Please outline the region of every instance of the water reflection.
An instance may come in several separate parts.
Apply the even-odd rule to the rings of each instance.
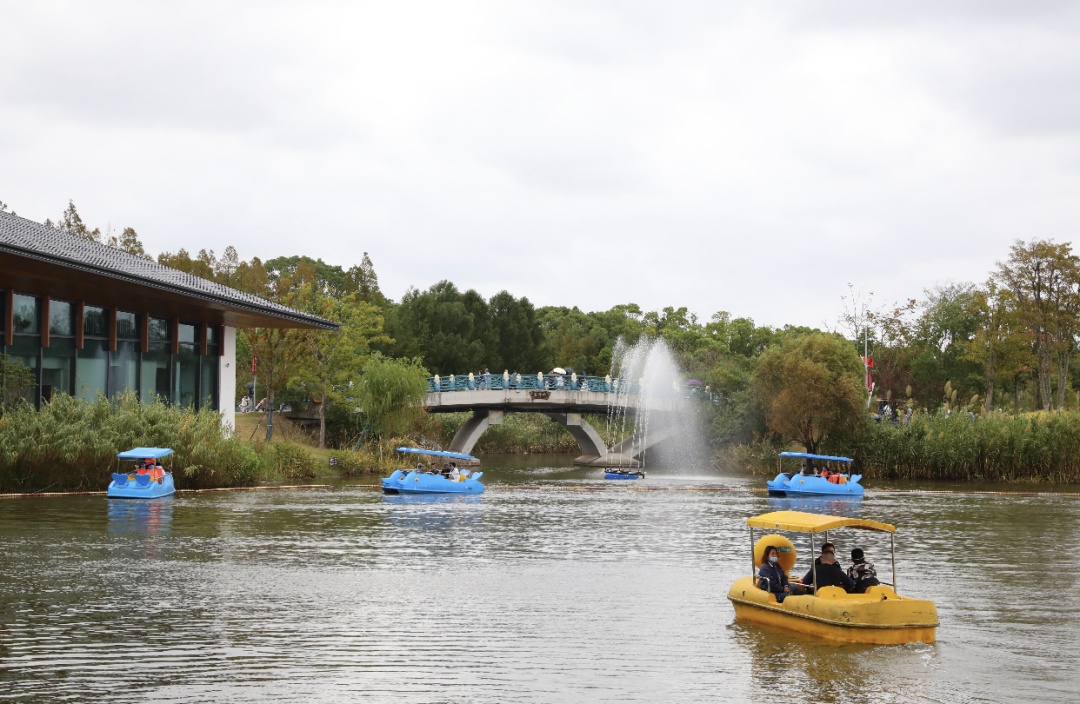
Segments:
[[[1040,704],[1076,703],[1080,645],[1071,615],[1080,611],[1080,533],[1066,528],[1080,521],[1080,501],[1068,498],[894,494],[877,494],[861,503],[828,499],[766,499],[758,479],[711,476],[707,467],[679,477],[649,474],[649,492],[620,486],[596,490],[586,471],[562,466],[512,465],[485,459],[489,490],[481,496],[383,496],[375,490],[348,486],[332,491],[220,492],[147,502],[107,501],[99,496],[4,501],[0,507],[0,694],[4,701],[199,702],[529,702],[798,702],[1021,701],[1037,693]],[[936,601],[941,622],[937,645],[873,646],[837,645],[766,626],[735,621],[726,589],[749,568],[747,516],[786,508],[859,516],[896,524],[900,591]],[[855,539],[882,573],[888,570],[888,536],[837,530],[833,536],[844,564]],[[113,664],[117,654],[136,653],[153,668]],[[1054,580],[1037,579],[1051,562],[1058,567]],[[801,568],[808,567],[808,544],[799,544]]]
[[[108,531],[112,533],[134,532],[149,535],[165,534],[169,532],[172,521],[174,497],[170,496],[154,500],[134,499],[107,499]]]

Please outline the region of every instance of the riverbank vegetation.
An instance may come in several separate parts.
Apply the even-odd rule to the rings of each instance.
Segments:
[[[852,454],[868,476],[955,479],[1025,479],[1080,482],[1080,473],[1070,458],[1068,433],[1080,412],[1076,357],[1080,330],[1080,263],[1068,243],[1017,241],[996,269],[981,281],[941,284],[903,301],[879,304],[853,287],[838,304],[835,322],[826,331],[794,326],[770,327],[722,310],[703,321],[683,306],[648,312],[632,302],[594,313],[566,307],[537,307],[505,290],[488,298],[447,281],[410,290],[397,302],[384,297],[370,257],[346,268],[303,256],[242,260],[236,250],[162,253],[155,258],[161,263],[340,323],[342,331],[238,330],[236,369],[238,398],[246,394],[250,383],[271,406],[285,404],[318,423],[318,446],[368,455],[382,465],[392,438],[446,445],[460,419],[419,414],[415,400],[422,376],[491,372],[533,373],[561,366],[600,376],[611,372],[618,339],[631,345],[644,336],[665,339],[688,378],[700,380],[707,402],[698,406],[706,418],[717,464],[760,470],[757,459],[783,448]],[[548,419],[511,416],[484,434],[476,452],[576,451],[571,435]],[[409,379],[392,402],[372,385],[386,363]],[[102,239],[100,232],[87,228],[71,203],[57,226],[79,236]],[[109,244],[149,258],[133,230]],[[294,458],[272,463],[278,471],[307,464]],[[239,467],[222,470],[227,481],[246,476]]]

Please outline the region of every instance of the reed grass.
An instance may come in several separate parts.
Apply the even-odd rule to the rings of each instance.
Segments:
[[[142,404],[133,393],[110,400],[100,397],[92,403],[64,395],[57,395],[39,411],[25,406],[7,411],[0,420],[0,493],[20,492],[104,490],[117,466],[116,453],[138,446],[170,447],[174,450],[171,466],[177,488],[201,488],[252,485],[266,475],[263,458],[253,445],[223,432],[220,415],[210,408],[198,412],[157,403]]]
[[[856,470],[871,478],[964,481],[1021,482],[1080,484],[1080,413],[1060,411],[1022,414],[1014,416],[999,414],[974,416],[964,413],[918,415],[906,424],[868,422],[856,439],[845,448],[833,448],[856,459]]]

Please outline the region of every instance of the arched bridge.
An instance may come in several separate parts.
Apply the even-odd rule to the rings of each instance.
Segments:
[[[656,425],[645,437],[630,436],[610,449],[596,430],[583,418],[583,414],[607,414],[615,408],[624,416],[633,416],[646,411],[650,413],[676,413],[686,410],[687,390],[675,387],[663,393],[642,394],[639,385],[608,377],[504,374],[431,377],[425,405],[429,412],[438,413],[472,411],[472,417],[456,432],[449,450],[469,454],[488,427],[501,424],[507,413],[540,413],[565,426],[578,443],[581,452],[574,464],[610,467],[634,467],[640,465],[639,457],[648,448],[666,439],[668,423]]]

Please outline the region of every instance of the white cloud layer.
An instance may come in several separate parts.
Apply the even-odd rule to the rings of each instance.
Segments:
[[[1070,2],[787,2],[781,3],[631,2],[33,2],[0,1],[0,199],[25,218],[56,220],[72,198],[88,225],[135,228],[150,252],[236,247],[243,258],[304,254],[349,268],[369,251],[385,293],[398,300],[409,286],[424,288],[445,278],[489,296],[504,288],[535,303],[601,310],[630,301],[649,309],[685,305],[704,319],[723,309],[767,325],[834,323],[849,282],[889,304],[946,281],[982,281],[1017,238],[1071,241],[1080,209],[1080,6]]]

